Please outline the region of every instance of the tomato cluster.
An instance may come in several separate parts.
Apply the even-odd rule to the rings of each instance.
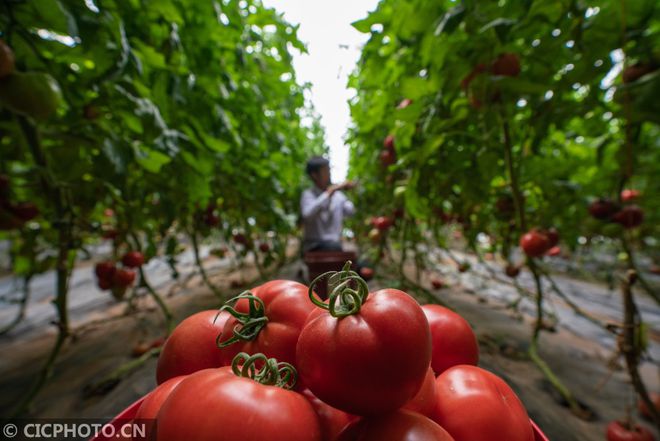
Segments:
[[[632,203],[641,197],[641,191],[633,189],[625,189],[621,191],[620,198],[625,205],[622,207],[617,203],[607,198],[596,199],[589,205],[588,210],[592,217],[601,221],[617,223],[626,229],[630,229],[635,228],[641,225],[644,219],[644,212],[642,208],[637,205]]]
[[[144,399],[136,417],[155,420],[157,429],[149,433],[150,439],[161,441],[197,440],[348,441],[391,441],[415,439],[446,441],[490,441],[494,432],[511,441],[534,441],[533,430],[524,406],[505,382],[493,374],[476,366],[479,354],[476,337],[467,321],[453,311],[437,305],[420,305],[405,292],[395,289],[385,289],[369,292],[366,282],[347,265],[343,271],[327,273],[330,295],[326,301],[321,301],[311,288],[294,281],[274,280],[246,291],[228,302],[218,311],[203,311],[184,320],[165,342],[157,367],[158,387]]]
[[[383,167],[386,168],[396,163],[397,160],[395,147],[394,136],[390,134],[384,139],[383,144],[383,148],[380,153],[379,158]]]
[[[95,273],[97,277],[98,287],[102,290],[110,290],[112,294],[116,299],[121,300],[124,296],[127,290],[134,282],[136,277],[136,272],[131,268],[138,268],[144,264],[145,260],[144,256],[141,252],[135,251],[129,251],[121,259],[122,266],[120,268],[116,262],[110,261],[99,262],[95,266]]]

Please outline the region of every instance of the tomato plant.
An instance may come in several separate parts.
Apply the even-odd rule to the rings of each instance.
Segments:
[[[208,238],[228,242],[234,229],[242,231],[246,238],[275,231],[283,238],[273,241],[274,251],[258,259],[259,268],[281,263],[286,239],[294,230],[298,195],[306,181],[298,166],[311,155],[325,152],[323,131],[292,66],[292,51],[305,51],[294,28],[275,11],[253,1],[167,0],[146,11],[140,3],[115,1],[74,3],[49,0],[41,2],[3,2],[0,23],[0,166],[1,176],[0,239],[37,244],[56,257],[34,267],[41,272],[56,270],[57,338],[47,364],[17,407],[22,411],[42,386],[59,351],[70,335],[67,305],[68,283],[83,249],[104,239],[112,241],[112,260],[118,261],[125,252],[141,252],[145,260],[163,255],[176,278],[181,236],[188,238],[207,287],[214,289],[199,257],[200,242]],[[171,314],[140,267],[133,273],[117,269],[117,288],[109,277],[98,281],[102,289],[112,289],[116,298],[131,300],[136,290],[147,291],[171,323]],[[236,255],[242,260],[255,250],[242,248]],[[21,260],[39,253],[22,247]],[[10,200],[16,212],[7,209]]]
[[[403,206],[409,216],[371,246],[394,250],[400,270],[408,262],[429,269],[428,249],[445,248],[460,235],[462,244],[477,255],[496,252],[512,267],[505,272],[514,278],[522,265],[511,262],[519,243],[527,254],[524,263],[534,280],[536,316],[529,355],[575,413],[580,414],[579,403],[539,356],[538,347],[547,297],[556,293],[544,289],[543,281],[551,278],[542,259],[555,244],[543,233],[552,227],[562,234],[562,251],[570,253],[594,240],[614,244],[626,258],[617,269],[637,270],[636,252],[657,255],[660,202],[621,192],[633,188],[642,195],[658,192],[660,115],[659,103],[645,98],[660,90],[658,54],[654,52],[659,33],[654,24],[660,16],[658,2],[644,0],[622,10],[618,4],[605,2],[573,4],[536,1],[524,2],[468,3],[383,0],[372,13],[352,25],[369,37],[349,84],[356,92],[350,103],[353,123],[348,139],[351,146],[350,175],[363,183],[357,197],[367,213]],[[384,152],[383,139],[396,140],[396,162],[388,161],[385,169],[378,163]],[[639,270],[641,288],[659,303],[660,298]],[[610,32],[615,27],[626,32]]]

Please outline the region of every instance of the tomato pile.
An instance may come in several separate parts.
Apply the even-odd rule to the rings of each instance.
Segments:
[[[149,439],[160,441],[205,440],[336,441],[388,441],[416,439],[447,441],[487,441],[496,433],[509,441],[534,441],[533,429],[525,408],[513,391],[501,378],[477,366],[479,350],[475,334],[465,319],[447,308],[437,305],[419,305],[413,297],[398,289],[383,289],[370,292],[364,279],[350,269],[350,262],[342,271],[327,273],[330,296],[322,302],[311,287],[292,281],[274,280],[244,292],[228,302],[218,311],[202,311],[182,321],[165,342],[157,367],[157,388],[145,397],[137,414],[136,419],[155,419],[156,429],[149,432]]]

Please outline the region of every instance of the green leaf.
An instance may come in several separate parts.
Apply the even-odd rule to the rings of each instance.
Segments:
[[[165,164],[169,163],[171,159],[166,155],[162,153],[155,150],[144,148],[140,148],[136,156],[137,163],[146,170],[152,173],[158,173]]]

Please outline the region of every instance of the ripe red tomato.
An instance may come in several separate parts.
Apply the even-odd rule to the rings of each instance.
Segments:
[[[440,289],[444,286],[444,282],[442,280],[438,279],[432,279],[431,282],[433,289]]]
[[[366,280],[368,281],[372,279],[374,277],[374,273],[375,273],[373,269],[368,267],[362,267],[359,272],[360,276]]]
[[[449,432],[456,441],[493,441],[493,434],[497,434],[497,439],[512,441],[534,441],[534,436],[527,412],[517,396],[505,382],[494,374],[475,366],[461,365],[449,369],[438,376],[436,383],[438,398],[434,420]]]
[[[646,405],[640,398],[638,401],[638,410],[641,415],[646,418],[651,419],[652,417],[650,410]],[[654,392],[650,392],[649,397],[654,405],[657,411],[660,412],[660,393]]]
[[[233,238],[236,243],[247,246],[248,242],[248,238],[243,234],[241,233],[237,233],[233,235]]]
[[[213,213],[206,213],[204,217],[204,223],[209,227],[213,227],[217,226],[220,222],[220,217]]]
[[[166,341],[166,337],[159,337],[155,339],[149,344],[150,349],[154,348],[158,348],[164,345],[165,341]]]
[[[31,220],[38,216],[40,212],[38,208],[34,203],[28,202],[22,202],[12,206],[10,209],[14,215],[24,222]]]
[[[430,418],[434,416],[438,398],[435,383],[435,377],[433,369],[429,367],[423,383],[420,389],[413,399],[403,406],[404,409],[419,413]]]
[[[600,220],[607,220],[611,218],[618,210],[618,206],[614,202],[610,200],[605,198],[601,198],[592,202],[589,206],[588,210],[593,217]]]
[[[623,189],[621,193],[621,200],[624,202],[630,202],[636,200],[641,194],[639,190],[633,189]]]
[[[558,232],[555,228],[551,228],[547,230],[542,231],[547,237],[549,241],[549,246],[550,248],[554,247],[558,245],[560,236]]]
[[[495,75],[504,76],[515,77],[519,75],[521,70],[520,61],[518,55],[513,53],[503,53],[492,63],[491,68],[491,72]]]
[[[430,419],[418,413],[403,409],[391,413],[365,418],[351,424],[341,434],[337,441],[416,441],[420,440],[429,441],[455,441],[453,437],[443,428]]]
[[[519,275],[520,271],[520,267],[510,264],[508,264],[505,268],[505,273],[508,277],[515,278]]]
[[[137,275],[134,271],[127,269],[121,268],[116,270],[113,276],[113,286],[122,287],[127,287],[133,284]]]
[[[405,98],[398,104],[397,109],[402,110],[400,109],[404,109],[411,105],[413,101],[411,99]]]
[[[394,221],[393,219],[386,216],[380,216],[372,218],[370,222],[372,226],[382,231],[388,229],[394,225]]]
[[[188,376],[174,389],[162,406],[157,418],[157,441],[179,441],[184,440],[207,441],[233,441],[240,440],[263,441],[320,441],[321,437],[318,419],[310,403],[301,394],[275,386],[266,386],[248,378],[239,377],[233,374],[230,367],[202,370]]]
[[[259,248],[261,252],[265,253],[269,252],[270,248],[269,244],[267,243],[260,243]]]
[[[385,289],[368,294],[358,312],[338,319],[324,309],[317,309],[310,314],[297,345],[297,365],[301,380],[317,397],[334,407],[356,415],[371,415],[396,410],[414,397],[423,383],[431,358],[431,338],[428,323],[422,310],[415,300],[404,292],[394,289]]]
[[[546,253],[546,255],[553,257],[558,256],[561,254],[561,248],[557,246],[553,246],[553,247],[549,249]]]
[[[137,251],[132,251],[125,254],[122,259],[122,264],[127,267],[132,268],[137,268],[143,265],[145,260],[144,256],[141,252]]]
[[[171,378],[158,386],[145,397],[135,415],[135,420],[148,419],[155,419],[162,405],[170,394],[186,376],[184,375]]]
[[[116,239],[119,235],[119,233],[116,229],[112,228],[110,228],[104,230],[102,236],[103,238],[108,240],[112,240]]]
[[[131,356],[135,358],[139,357],[143,355],[148,351],[150,350],[150,348],[148,344],[143,342],[139,342],[141,343],[138,343],[134,346],[133,347],[131,351]]]
[[[223,366],[222,355],[216,343],[217,337],[222,333],[229,314],[225,312],[219,313],[215,310],[207,310],[195,314],[187,318],[180,323],[165,342],[159,358],[156,373],[157,384],[161,384],[174,377],[190,374],[203,369],[212,368]]]
[[[336,441],[343,429],[351,423],[359,419],[359,417],[355,416],[334,408],[325,403],[313,395],[309,389],[304,389],[301,393],[309,401],[318,417],[321,430],[321,437],[322,441]]]
[[[635,205],[629,205],[624,207],[619,211],[612,216],[612,220],[617,223],[621,224],[625,229],[629,229],[637,227],[643,223],[644,217],[644,212],[639,206]]]
[[[479,358],[479,349],[476,337],[470,325],[463,317],[447,308],[439,305],[428,304],[421,307],[428,321],[432,339],[432,357],[431,366],[437,375],[453,366],[462,364],[477,365]]]
[[[513,197],[510,195],[503,195],[495,202],[496,213],[500,219],[510,218],[515,212],[515,203]]]
[[[224,364],[230,364],[235,355],[242,351],[249,354],[262,353],[279,361],[295,364],[296,356],[296,345],[302,329],[308,316],[315,308],[308,295],[308,287],[298,282],[285,280],[273,280],[251,290],[252,294],[263,301],[265,309],[259,316],[268,318],[255,338],[248,341],[241,340],[220,349],[223,355]],[[234,329],[241,324],[236,317],[231,316],[226,322],[222,336],[219,340],[220,344],[227,343],[234,335]],[[247,299],[240,299],[234,306],[234,310],[245,314],[249,312],[249,303]]]
[[[111,281],[116,271],[116,267],[113,261],[105,261],[104,262],[100,262],[95,265],[95,272],[96,276],[100,279],[110,280]]]
[[[550,242],[547,236],[538,230],[531,230],[522,236],[520,240],[520,246],[528,257],[541,257],[550,247]]]
[[[99,278],[97,282],[99,289],[104,290],[108,290],[113,288],[113,283],[112,279]]]
[[[387,167],[396,163],[396,153],[392,150],[382,150],[379,157],[382,165],[383,167]]]
[[[383,142],[383,147],[389,151],[394,151],[395,146],[394,141],[395,140],[394,136],[390,134],[391,135],[387,135]]]
[[[654,437],[650,431],[644,427],[636,424],[633,429],[626,423],[619,421],[613,421],[608,424],[606,433],[607,441],[654,441]]]

